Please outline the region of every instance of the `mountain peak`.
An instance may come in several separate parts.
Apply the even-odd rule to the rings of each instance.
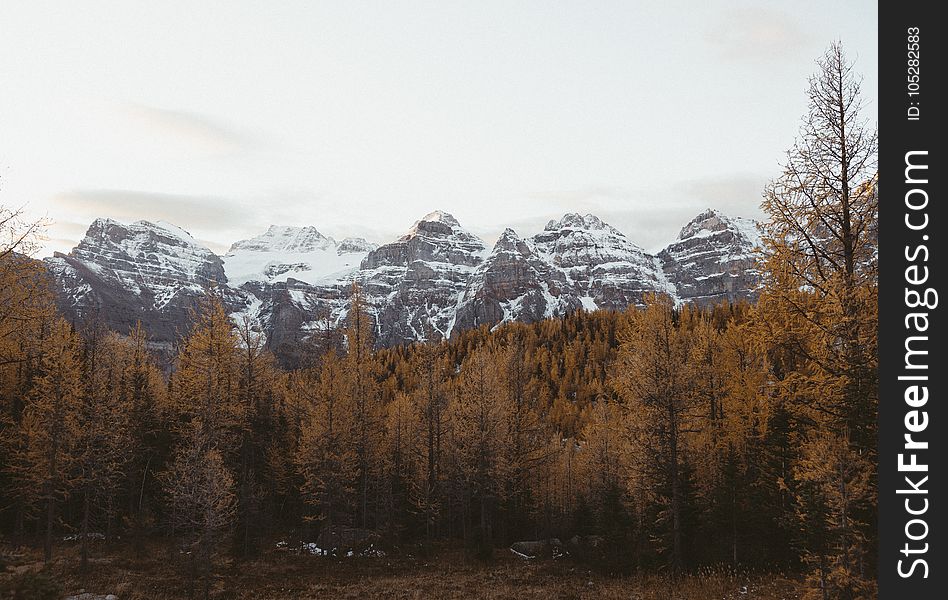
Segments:
[[[593,231],[605,231],[619,235],[623,235],[619,231],[606,223],[593,214],[582,215],[578,213],[567,213],[559,220],[550,220],[546,225],[545,230],[550,231],[555,231],[565,229],[573,229]]]
[[[414,223],[407,233],[401,237],[399,241],[405,241],[416,237],[441,238],[455,238],[461,241],[480,241],[478,238],[463,228],[454,216],[442,210],[436,210],[429,213]]]
[[[513,229],[508,227],[500,235],[494,245],[492,253],[496,253],[502,251],[515,251],[523,242],[519,235]]]
[[[685,240],[695,237],[703,237],[727,230],[733,231],[743,237],[752,244],[759,244],[760,236],[756,220],[740,217],[732,217],[716,209],[708,208],[689,221],[680,231],[678,240]]]
[[[453,227],[459,227],[460,225],[456,218],[448,212],[440,210],[436,210],[429,213],[420,219],[420,221],[429,222],[440,222]]]
[[[322,235],[314,226],[303,226],[281,225],[271,224],[264,235],[272,236],[293,235],[298,235],[302,234],[307,235],[316,235],[322,237]]]
[[[156,228],[180,238],[191,242],[195,242],[192,234],[184,229],[166,221],[160,220],[153,223],[146,221],[140,221],[136,222],[136,225],[143,225],[141,226]]]
[[[500,237],[500,239],[514,239],[519,240],[520,238],[514,229],[508,227],[505,228]]]
[[[229,250],[229,254],[239,251],[264,252],[284,252],[303,253],[326,249],[335,246],[335,242],[322,234],[313,226],[300,226],[270,225],[265,233],[252,238],[235,242]]]
[[[361,237],[347,237],[338,244],[337,249],[338,254],[371,252],[377,248],[377,245],[370,242]]]
[[[89,230],[96,229],[100,229],[106,227],[115,225],[120,226],[125,226],[117,220],[111,218],[105,217],[98,217],[93,220],[88,229]]]
[[[232,245],[224,260],[228,277],[236,286],[251,281],[274,283],[286,281],[290,278],[309,284],[313,284],[332,274],[338,275],[350,272],[356,268],[364,255],[376,247],[361,238],[347,238],[339,243],[321,233],[313,226],[270,225],[265,233],[250,239],[238,241]]]
[[[66,255],[60,255],[74,273],[78,269],[94,275],[93,285],[117,287],[133,295],[142,295],[149,309],[161,309],[179,295],[201,295],[206,286],[228,283],[220,258],[192,237],[189,232],[168,222],[140,220],[127,224],[108,218],[98,218],[93,221],[81,242]]]
[[[93,220],[87,230],[84,238],[77,247],[82,246],[98,246],[116,244],[120,244],[129,239],[147,239],[164,238],[174,245],[203,247],[189,232],[173,224],[160,220],[155,222],[140,220],[127,224],[111,218],[104,218],[100,217]]]

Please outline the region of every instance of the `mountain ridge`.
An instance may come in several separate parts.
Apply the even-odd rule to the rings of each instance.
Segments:
[[[227,253],[219,256],[199,243],[187,231],[169,223],[138,221],[127,225],[111,219],[94,219],[82,241],[68,254],[58,253],[45,261],[56,283],[60,309],[79,321],[95,313],[120,333],[141,321],[157,341],[169,343],[186,327],[189,312],[207,287],[216,287],[235,319],[250,318],[284,362],[291,363],[299,345],[322,324],[340,325],[346,316],[352,284],[359,284],[375,321],[377,342],[384,347],[426,339],[449,337],[464,329],[516,320],[530,322],[579,310],[619,310],[642,303],[647,292],[666,293],[678,302],[707,303],[722,299],[753,299],[759,279],[753,250],[760,242],[754,221],[708,209],[684,225],[677,239],[655,254],[649,254],[618,230],[592,214],[567,213],[560,219],[551,219],[542,231],[526,238],[508,227],[491,246],[464,228],[449,212],[436,210],[417,220],[403,235],[380,247],[355,237],[338,242],[312,226],[269,226],[263,234],[233,243]]]

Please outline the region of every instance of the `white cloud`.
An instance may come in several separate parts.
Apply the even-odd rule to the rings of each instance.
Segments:
[[[160,108],[141,104],[128,104],[123,106],[121,112],[132,121],[144,129],[147,134],[160,136],[171,142],[175,142],[206,153],[216,155],[224,155],[247,151],[259,147],[261,142],[257,137],[249,134],[212,116],[190,111]]]

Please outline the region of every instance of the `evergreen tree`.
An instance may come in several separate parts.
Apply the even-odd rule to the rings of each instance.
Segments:
[[[510,431],[512,407],[505,401],[501,390],[502,376],[498,357],[488,349],[482,347],[469,354],[463,364],[455,389],[455,396],[451,409],[452,435],[452,451],[455,457],[461,502],[466,521],[469,516],[476,515],[476,534],[473,541],[479,555],[489,556],[494,544],[494,518],[498,502],[506,492],[510,468],[506,446],[510,439]]]
[[[653,457],[653,462],[638,462],[655,479],[651,488],[662,508],[660,515],[663,530],[661,534],[669,568],[676,573],[685,567],[685,517],[688,507],[686,466],[687,442],[685,438],[697,403],[693,390],[693,369],[690,359],[692,341],[688,332],[681,328],[670,300],[665,297],[652,296],[643,311],[630,313],[629,326],[620,338],[619,361],[615,385],[628,410],[628,422],[639,448]]]
[[[864,478],[875,479],[878,390],[877,357],[878,291],[877,251],[878,197],[876,188],[877,132],[867,127],[861,114],[860,82],[838,43],[833,45],[819,61],[808,91],[809,110],[802,127],[800,139],[788,153],[783,174],[766,189],[762,207],[770,216],[764,226],[766,285],[759,302],[760,328],[770,348],[777,399],[799,423],[795,444],[802,450],[793,472],[795,494],[804,526],[819,526],[826,520],[812,515],[836,511],[825,518],[850,524],[846,527],[804,533],[805,541],[831,536],[818,550],[808,547],[808,554],[834,553],[818,569],[823,575],[832,563],[834,571],[848,574],[833,580],[824,579],[826,596],[845,598],[866,597],[873,571],[875,503],[871,485],[866,493],[847,497],[847,502],[828,502],[817,490],[845,487],[848,468],[812,470],[825,454],[825,447],[816,440],[844,440],[849,449],[836,448],[834,456],[851,457],[843,462],[865,468]],[[851,534],[850,526],[859,529],[858,535]]]
[[[205,600],[209,597],[214,560],[219,551],[224,537],[231,529],[236,513],[235,482],[219,448],[212,427],[205,424],[200,417],[188,422],[184,427],[169,468],[162,476],[168,499],[172,530],[181,540],[182,549],[188,557],[192,579],[199,579],[203,584],[202,589]]]
[[[358,522],[363,529],[369,527],[373,507],[369,505],[377,499],[374,487],[377,483],[381,461],[379,456],[383,422],[383,408],[373,348],[373,323],[358,284],[353,284],[345,331],[346,347],[343,368],[343,375],[353,415],[352,441],[357,463]]]
[[[155,524],[160,508],[161,485],[158,476],[170,459],[170,432],[168,424],[174,416],[167,395],[167,383],[147,345],[146,333],[139,322],[125,339],[113,334],[111,347],[120,372],[113,374],[118,380],[111,384],[111,391],[122,399],[120,403],[127,408],[129,425],[129,451],[126,461],[123,486],[127,502],[126,514],[129,519],[136,553],[141,556],[146,529]]]
[[[45,521],[44,558],[48,563],[52,556],[53,537],[57,514],[57,505],[73,491],[76,482],[75,471],[78,445],[80,437],[80,409],[82,402],[81,372],[78,340],[68,323],[59,317],[51,323],[41,339],[43,351],[39,361],[38,373],[29,394],[20,426],[20,434],[23,442],[13,462],[19,484],[33,503],[42,506]]]
[[[127,397],[119,392],[123,368],[122,344],[97,321],[93,321],[84,331],[82,359],[83,387],[78,419],[78,436],[76,448],[77,474],[76,486],[81,497],[80,556],[80,567],[84,572],[88,567],[90,527],[95,516],[92,511],[101,512],[110,523],[115,509],[113,501],[116,496],[128,462],[128,454],[132,438],[130,418],[133,414]]]
[[[195,574],[203,580],[205,599],[209,593],[210,579],[219,542],[229,533],[236,511],[234,467],[241,437],[235,434],[245,428],[246,406],[240,401],[237,350],[239,341],[221,301],[212,293],[207,293],[195,315],[195,322],[178,359],[178,366],[171,383],[171,396],[174,408],[181,417],[171,464],[162,477],[173,533],[177,534],[192,561]]]
[[[350,396],[344,386],[343,363],[333,354],[328,354],[321,363],[318,376],[310,370],[296,377],[291,391],[300,397],[305,410],[298,449],[295,459],[302,478],[302,493],[305,500],[317,509],[316,518],[331,537],[340,526],[353,524],[356,498],[355,489],[358,483],[358,458],[352,446],[355,426]],[[332,552],[334,546],[322,550]]]

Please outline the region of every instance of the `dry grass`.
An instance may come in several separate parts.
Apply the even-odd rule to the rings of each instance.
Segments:
[[[756,600],[790,599],[798,597],[795,581],[779,575],[736,576],[728,573],[710,571],[676,580],[655,575],[614,578],[602,576],[569,561],[524,561],[500,550],[492,564],[473,562],[454,550],[441,552],[436,559],[398,558],[360,558],[341,560],[300,555],[290,552],[272,551],[253,561],[229,562],[219,566],[211,595],[217,599],[287,600],[292,599],[362,599],[385,598],[409,600],[481,598],[485,599],[552,600],[562,599],[709,600],[715,599]],[[99,594],[116,593],[121,600],[188,598],[189,587],[183,564],[163,545],[152,543],[142,558],[135,558],[131,547],[116,547],[108,553],[97,547],[90,574],[83,577],[77,572],[78,558],[75,547],[59,547],[51,570],[67,595],[83,590]],[[7,571],[0,574],[0,589],[19,573],[40,569],[42,556],[32,548],[2,548]]]

